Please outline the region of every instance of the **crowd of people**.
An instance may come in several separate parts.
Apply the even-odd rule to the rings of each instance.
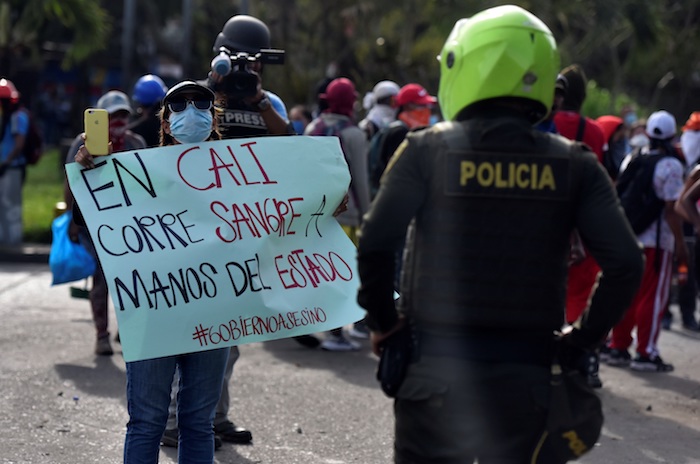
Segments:
[[[700,330],[695,314],[700,247],[693,246],[700,227],[697,202],[700,198],[700,113],[692,113],[679,138],[674,115],[660,109],[640,120],[633,111],[591,119],[581,114],[587,87],[587,73],[575,63],[561,69],[555,40],[544,22],[520,7],[502,6],[457,22],[440,53],[440,86],[437,98],[417,82],[380,81],[361,99],[354,82],[344,76],[326,80],[318,89],[318,106],[288,105],[263,85],[264,64],[256,60],[247,65],[256,85],[232,85],[225,66],[214,66],[201,81],[182,81],[169,89],[158,76],[148,74],[137,81],[131,93],[110,89],[96,104],[108,112],[111,152],[229,138],[274,135],[338,136],[352,178],[346,197],[335,217],[358,249],[360,284],[358,300],[368,317],[350,327],[295,338],[306,347],[347,352],[361,347],[354,339],[369,339],[374,352],[382,357],[399,339],[401,355],[381,363],[404,361],[395,388],[395,462],[400,463],[465,462],[564,462],[572,456],[557,454],[545,435],[553,408],[529,394],[538,389],[549,391],[553,359],[562,359],[591,388],[601,388],[598,363],[650,372],[671,372],[674,366],[660,357],[658,341],[662,329],[671,327],[669,307],[672,275],[678,275],[682,326],[689,331]],[[229,419],[231,378],[240,351],[235,347],[127,363],[128,422],[124,453],[124,463],[157,463],[159,445],[178,447],[179,463],[210,463],[221,442],[251,443],[253,433]],[[14,110],[20,97],[9,81],[1,79],[2,151],[0,158],[0,202],[5,202],[21,177],[19,152],[26,129],[25,119]],[[227,21],[216,38],[213,51],[257,53],[272,46],[268,27],[257,18],[238,14]],[[108,290],[99,265],[90,292],[98,355],[113,355],[108,324]],[[96,253],[67,184],[65,198],[75,215],[69,236]],[[94,162],[79,133],[65,158],[92,169]],[[630,216],[640,209],[654,213],[639,224]],[[11,233],[0,216],[0,241]]]

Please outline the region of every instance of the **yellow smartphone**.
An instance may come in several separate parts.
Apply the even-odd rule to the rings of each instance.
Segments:
[[[106,109],[87,108],[84,113],[85,147],[92,156],[109,155],[109,115]]]

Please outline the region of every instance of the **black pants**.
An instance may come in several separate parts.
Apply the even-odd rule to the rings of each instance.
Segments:
[[[423,356],[417,363],[412,364],[395,402],[396,433],[395,444],[395,463],[400,464],[466,464],[478,459],[479,464],[527,464],[545,424],[549,400],[550,369],[541,365],[483,362],[478,362],[455,358]]]

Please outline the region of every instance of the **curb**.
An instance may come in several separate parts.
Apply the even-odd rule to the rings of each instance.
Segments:
[[[50,244],[34,244],[26,243],[24,244],[12,247],[8,246],[0,246],[0,262],[5,263],[27,263],[48,264],[50,249]]]

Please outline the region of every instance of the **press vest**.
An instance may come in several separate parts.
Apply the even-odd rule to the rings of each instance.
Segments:
[[[223,139],[246,137],[253,137],[265,135],[269,133],[265,122],[260,112],[239,100],[230,99],[223,110],[219,115],[218,127]]]

